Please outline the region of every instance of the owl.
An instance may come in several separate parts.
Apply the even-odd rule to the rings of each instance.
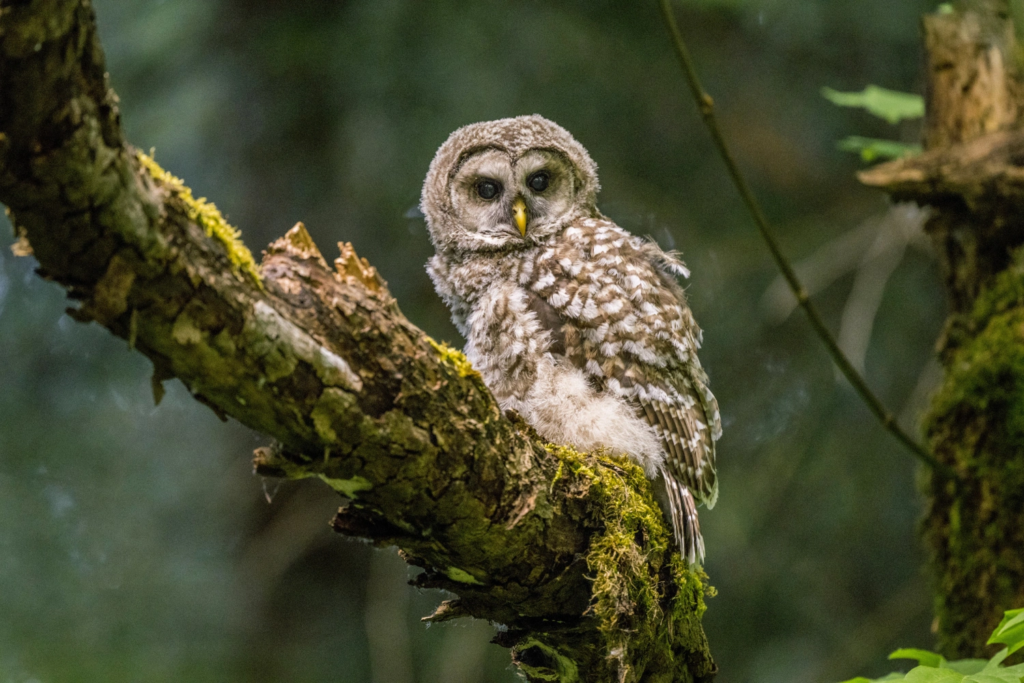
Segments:
[[[633,458],[653,481],[684,558],[692,564],[705,558],[695,503],[713,506],[718,496],[714,446],[721,433],[719,410],[696,354],[702,338],[676,277],[690,274],[677,256],[617,226],[597,209],[598,178],[595,164],[584,147],[559,125],[534,114],[474,124],[456,130],[438,150],[426,175],[421,202],[435,252],[426,267],[437,291],[451,309],[453,321],[466,340],[465,352],[503,409],[517,411],[545,440],[587,451],[601,449]]]

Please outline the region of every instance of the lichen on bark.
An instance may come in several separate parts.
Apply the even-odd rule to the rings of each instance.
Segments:
[[[214,204],[203,198],[195,199],[191,191],[181,179],[166,171],[158,164],[153,156],[137,151],[137,157],[142,166],[149,172],[151,176],[176,193],[188,208],[188,218],[202,226],[208,236],[212,236],[223,244],[233,268],[251,277],[254,283],[261,284],[256,264],[250,251],[241,240],[241,232],[228,223]]]

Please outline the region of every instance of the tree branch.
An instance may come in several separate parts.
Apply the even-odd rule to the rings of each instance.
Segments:
[[[876,395],[842,350],[824,322],[810,298],[808,291],[778,245],[766,216],[731,153],[715,116],[714,101],[702,86],[692,59],[674,16],[670,0],[660,0],[660,8],[693,98],[711,137],[743,202],[751,216],[781,274],[836,366],[861,398],[865,405],[887,431],[891,434],[915,457],[943,478],[957,479],[957,473],[939,461],[900,427],[895,417]]]
[[[864,184],[884,191],[897,201],[912,201],[935,209],[925,228],[934,242],[954,313],[959,315],[968,312],[982,289],[991,284],[993,277],[1009,265],[1011,250],[1024,242],[1024,235],[1018,218],[1024,211],[1024,134],[1019,131],[1001,131],[974,138],[966,142],[938,147],[918,156],[895,160],[860,172],[857,177]]]
[[[161,381],[177,376],[205,405],[277,439],[277,445],[256,451],[256,470],[265,476],[319,477],[351,501],[333,523],[337,531],[400,547],[408,561],[425,569],[415,583],[458,593],[432,616],[435,621],[472,614],[507,626],[495,641],[512,648],[514,660],[531,680],[592,681],[707,680],[715,670],[701,626],[707,578],[683,565],[640,468],[626,461],[543,444],[519,418],[504,416],[482,381],[459,353],[432,341],[405,318],[374,269],[345,244],[332,272],[301,224],[269,247],[259,268],[213,205],[194,199],[183,184],[125,142],[120,128],[117,97],[109,86],[89,0],[0,0],[0,193],[19,238],[15,251],[36,254],[40,275],[62,284],[81,305],[71,314],[103,325],[154,361],[154,396],[159,401]]]

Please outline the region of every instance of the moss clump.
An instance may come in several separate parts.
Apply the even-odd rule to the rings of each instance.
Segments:
[[[544,654],[547,666],[542,668],[532,666],[521,659],[517,662],[521,670],[535,680],[550,681],[561,683],[576,683],[580,680],[578,668],[575,662],[571,659],[562,655],[558,650],[534,638],[526,640],[517,647],[519,652],[525,652],[535,647]]]
[[[244,272],[258,285],[262,287],[256,264],[250,251],[240,240],[240,231],[228,224],[214,204],[204,198],[194,199],[191,189],[186,186],[183,181],[159,166],[152,157],[138,150],[137,156],[140,163],[153,177],[172,189],[181,199],[187,208],[189,219],[202,226],[208,236],[215,238],[223,244],[235,272]]]
[[[704,596],[709,590],[703,571],[688,566],[670,544],[671,537],[660,508],[651,494],[651,488],[642,468],[628,459],[599,454],[586,456],[569,447],[547,444],[546,449],[560,460],[553,484],[572,487],[588,494],[602,512],[603,530],[594,535],[586,560],[593,585],[590,611],[599,621],[599,628],[605,636],[609,655],[625,663],[627,647],[634,652],[649,652],[652,658],[672,657],[673,645],[685,631],[700,629],[700,620],[705,610]],[[676,588],[676,595],[666,595],[666,574],[670,575]],[[672,629],[661,625],[666,618],[672,619]],[[664,612],[669,604],[670,614]]]
[[[1017,456],[1024,451],[1024,249],[1017,249],[1010,264],[978,298],[970,315],[968,326],[975,334],[961,343],[948,363],[946,381],[933,399],[925,424],[926,430],[934,437],[942,424],[956,414],[962,417],[969,414],[984,418],[989,425],[984,436],[989,445],[998,438],[1000,449]],[[972,465],[976,459],[969,453],[979,444],[972,442],[956,452],[957,465]],[[950,445],[945,438],[938,445]]]
[[[938,479],[931,481],[929,507],[922,531],[932,551],[937,572],[936,613],[938,618],[940,650],[950,659],[984,655],[984,644],[999,614],[1024,602],[1024,568],[1019,551],[1024,545],[1024,372],[1024,249],[1017,249],[1009,264],[978,297],[969,315],[965,316],[955,349],[946,360],[946,376],[943,385],[934,397],[924,427],[936,456],[962,474],[962,481],[955,485]]]
[[[428,341],[431,345],[438,353],[443,361],[453,367],[461,378],[480,374],[473,367],[465,355],[461,352],[451,347],[447,344],[443,342],[438,342],[428,337]]]
[[[708,583],[708,576],[699,565],[689,566],[679,553],[673,553],[670,562],[670,568],[677,591],[671,602],[673,624],[676,631],[675,636],[689,642],[699,641],[703,636],[701,620],[707,608],[705,599],[716,596],[716,589]],[[673,634],[663,631],[664,638],[669,641]],[[666,646],[671,647],[671,643],[665,642]]]

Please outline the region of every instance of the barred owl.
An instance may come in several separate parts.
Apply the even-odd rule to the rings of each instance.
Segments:
[[[696,501],[712,507],[717,499],[715,444],[721,432],[718,406],[696,355],[702,337],[676,278],[690,274],[678,257],[618,227],[595,207],[599,187],[595,164],[581,144],[557,124],[535,115],[472,124],[455,131],[436,153],[425,180],[421,203],[436,252],[426,267],[437,291],[450,307],[454,323],[466,339],[465,353],[505,410],[514,409],[546,440],[584,450],[602,449],[632,457],[655,483],[683,556],[690,564],[704,559],[704,548],[696,512]]]

